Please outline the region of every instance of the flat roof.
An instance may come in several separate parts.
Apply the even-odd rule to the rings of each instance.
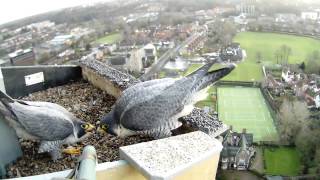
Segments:
[[[22,50],[24,49],[20,49],[16,51],[9,54],[7,55],[11,58],[13,58],[26,53],[32,52],[32,49],[30,48],[26,49]]]

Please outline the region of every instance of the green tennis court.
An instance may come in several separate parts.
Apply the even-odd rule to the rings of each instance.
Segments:
[[[219,117],[224,123],[228,125],[232,125],[234,130],[241,132],[243,128],[246,128],[248,133],[254,133],[254,142],[263,141],[278,141],[278,136],[277,131],[270,113],[264,98],[259,88],[235,87],[218,87],[218,109]]]

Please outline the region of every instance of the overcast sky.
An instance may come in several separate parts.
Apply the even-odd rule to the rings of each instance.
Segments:
[[[2,24],[14,20],[37,14],[68,7],[74,7],[72,6],[82,5],[93,4],[98,2],[102,2],[111,1],[109,0],[1,0],[0,7],[0,24]]]

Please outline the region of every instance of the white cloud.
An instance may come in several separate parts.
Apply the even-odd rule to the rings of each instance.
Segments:
[[[111,0],[4,0],[1,2],[0,9],[0,24],[14,20],[37,14],[68,7],[97,3],[98,2],[109,1]]]

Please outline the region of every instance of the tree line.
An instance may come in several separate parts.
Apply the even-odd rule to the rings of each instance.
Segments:
[[[295,146],[301,154],[301,159],[303,166],[301,170],[303,174],[309,174],[320,173],[320,118],[311,118],[309,110],[305,102],[295,98],[285,98],[280,108],[279,113],[279,125],[278,123],[280,137],[282,142],[290,144]]]

